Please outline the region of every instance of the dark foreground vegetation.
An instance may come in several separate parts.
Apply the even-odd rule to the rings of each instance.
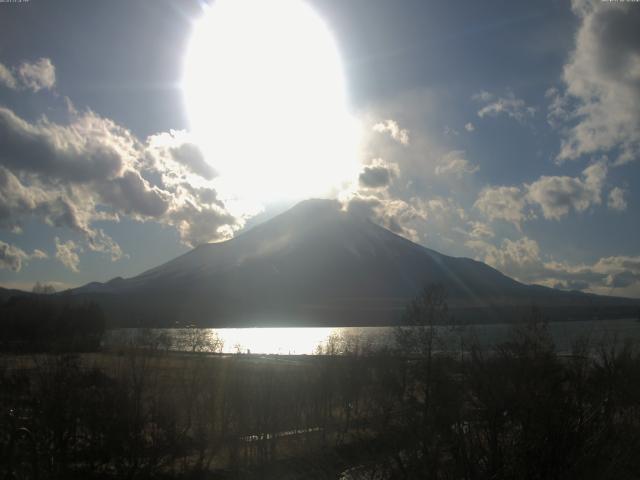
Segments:
[[[288,357],[169,352],[160,342],[145,341],[145,347],[94,353],[5,353],[0,359],[0,479],[111,479],[318,478],[369,479],[406,478],[451,479],[640,479],[640,355],[633,345],[588,347],[586,342],[576,344],[572,356],[557,356],[544,320],[534,311],[514,328],[509,340],[488,351],[461,335],[458,351],[442,353],[434,325],[448,316],[442,292],[432,288],[410,306],[407,314],[415,329],[398,329],[396,348],[371,351],[353,338],[334,339],[318,356]]]
[[[98,349],[106,327],[105,317],[100,307],[93,302],[72,302],[68,295],[54,296],[44,287],[38,286],[37,290],[43,289],[44,293],[25,294],[13,296],[0,305],[0,350],[4,352],[79,352],[94,351]]]

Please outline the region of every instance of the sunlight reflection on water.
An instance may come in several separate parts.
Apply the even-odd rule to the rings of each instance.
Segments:
[[[234,353],[239,351],[243,353],[290,354],[310,354],[315,353],[319,345],[324,345],[332,335],[340,334],[337,328],[228,328],[226,329],[219,329],[214,332],[223,343],[222,351],[226,353]]]
[[[104,343],[107,348],[116,348],[131,345],[178,351],[291,355],[332,354],[348,353],[357,354],[375,350],[380,347],[393,345],[395,327],[318,327],[284,328],[223,328],[121,329],[112,330],[107,333]],[[558,352],[569,353],[577,339],[586,338],[594,347],[603,341],[621,344],[628,340],[640,342],[640,323],[634,319],[618,319],[620,320],[551,322],[549,330]],[[453,328],[446,326],[436,326],[437,334],[444,342],[443,349],[448,350],[460,349],[460,339],[464,338],[467,345],[473,342],[485,347],[490,347],[508,339],[513,326],[509,324],[488,324]]]
[[[389,343],[389,339],[393,332],[393,327],[315,327],[293,328],[285,327],[281,328],[236,328],[206,329],[210,344],[220,340],[220,353],[248,353],[290,355],[304,355],[322,353],[329,353],[333,354],[349,352],[354,353],[360,353],[364,350]]]
[[[170,350],[227,353],[243,353],[289,355],[307,355],[321,353],[335,354],[348,352],[359,353],[368,348],[372,348],[389,343],[389,337],[393,332],[393,327],[306,327],[295,328],[283,327],[281,328],[223,328],[219,329],[203,328],[139,329],[137,328],[109,330],[104,343],[106,347],[115,348],[131,345]]]

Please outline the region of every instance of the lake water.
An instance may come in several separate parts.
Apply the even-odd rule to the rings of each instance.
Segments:
[[[117,348],[132,344],[177,351],[212,351],[226,353],[277,354],[281,355],[327,353],[361,352],[393,344],[395,327],[341,327],[337,328],[272,328],[170,329],[119,329],[109,331],[104,340],[105,347]],[[603,342],[621,344],[628,340],[640,342],[640,322],[634,319],[602,320],[555,322],[548,325],[558,352],[570,352],[576,341],[586,339],[593,347]],[[460,348],[461,339],[467,343],[472,340],[487,348],[509,339],[513,324],[486,324],[453,329],[446,326],[435,327],[446,348]]]

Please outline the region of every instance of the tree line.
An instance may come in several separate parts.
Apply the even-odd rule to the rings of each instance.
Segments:
[[[0,478],[91,479],[335,478],[354,479],[632,479],[640,476],[640,355],[636,345],[576,342],[571,355],[557,355],[546,321],[536,309],[514,326],[507,340],[489,349],[461,335],[459,351],[441,348],[440,329],[431,328],[449,315],[443,290],[428,289],[408,307],[406,322],[414,328],[397,327],[395,345],[374,349],[351,338],[336,338],[315,356],[258,358],[246,355],[213,356],[196,352],[176,354],[147,339],[144,348],[128,348],[102,355],[34,355],[28,361],[5,355],[0,368]]]
[[[76,301],[68,295],[54,295],[46,287],[42,287],[43,292],[12,296],[4,304],[0,304],[0,350],[28,352],[45,351],[94,351],[98,349],[105,331],[106,321],[102,310],[96,303],[85,301]]]

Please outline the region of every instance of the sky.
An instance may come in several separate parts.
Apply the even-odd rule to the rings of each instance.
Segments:
[[[359,129],[354,175],[326,190],[348,210],[365,216],[403,236],[442,253],[478,259],[525,283],[640,298],[640,3],[575,0],[434,2],[423,0],[308,0],[306,4],[329,32],[341,60],[347,111]],[[195,76],[208,72],[207,81],[231,78],[225,115],[211,114],[224,133],[225,117],[255,125],[234,143],[252,147],[222,152],[208,147],[226,135],[197,136],[185,97],[185,62],[197,24],[217,6],[200,1],[116,0],[105,2],[31,0],[18,3],[0,3],[0,286],[29,289],[38,281],[62,289],[121,276],[130,277],[169,260],[202,243],[224,241],[304,199],[309,175],[296,178],[295,196],[278,195],[294,173],[340,171],[342,160],[322,148],[332,143],[331,128],[312,115],[324,101],[285,117],[275,102],[262,102],[272,90],[321,91],[325,76],[308,90],[294,74],[308,68],[324,76],[318,53],[301,40],[290,41],[283,49],[296,48],[292,68],[282,65],[283,75],[250,75],[234,86],[237,47],[220,48],[232,54],[231,63],[197,61]],[[251,15],[251,0],[241,0],[249,5],[242,31],[250,50],[269,43],[270,32],[285,31],[297,20],[286,13]],[[240,182],[225,181],[225,154],[239,163]],[[260,198],[246,199],[233,188],[249,185],[261,192]],[[288,162],[279,161],[278,148],[292,154]],[[281,78],[291,82],[284,89],[270,82]],[[203,100],[199,114],[207,117],[208,102]]]

